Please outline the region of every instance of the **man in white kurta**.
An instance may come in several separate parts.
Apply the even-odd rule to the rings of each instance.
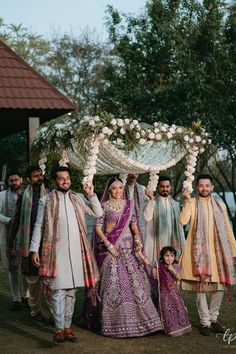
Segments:
[[[21,277],[20,273],[20,269],[19,265],[9,268],[9,260],[7,256],[7,244],[9,236],[10,228],[12,224],[15,212],[16,202],[21,191],[22,179],[18,172],[11,172],[8,176],[7,180],[8,182],[8,189],[4,191],[0,192],[0,249],[2,264],[3,269],[9,270],[9,281],[10,285],[13,304],[10,310],[17,310],[21,309],[22,295],[25,300],[29,296],[28,294],[26,281],[25,280],[25,276]],[[21,279],[22,281],[22,290],[21,287]]]
[[[147,257],[151,263],[158,261],[161,249],[166,246],[171,246],[175,248],[177,253],[177,258],[179,258],[184,246],[185,240],[183,228],[181,224],[179,223],[178,218],[180,211],[179,203],[172,198],[170,194],[171,192],[171,179],[167,176],[160,176],[157,188],[157,195],[149,201],[144,211],[144,217],[147,222],[147,232],[144,250]]]
[[[202,174],[197,177],[197,198],[191,198],[191,194],[188,189],[183,190],[184,206],[179,217],[179,221],[184,225],[189,223],[189,230],[183,254],[180,261],[181,267],[181,284],[183,290],[196,291],[197,295],[196,303],[201,323],[200,333],[206,336],[210,335],[212,329],[218,333],[223,333],[226,331],[217,320],[224,292],[225,286],[220,280],[220,273],[217,259],[216,246],[216,224],[215,222],[216,216],[219,220],[220,224],[224,225],[224,241],[229,245],[230,251],[227,257],[222,254],[221,258],[225,257],[227,262],[233,262],[233,257],[236,257],[236,244],[232,229],[228,217],[226,207],[222,200],[218,201],[221,212],[217,212],[217,217],[213,207],[213,198],[212,194],[214,187],[212,177],[207,174]],[[200,284],[200,276],[196,275],[193,254],[195,254],[193,247],[196,241],[195,234],[196,232],[198,209],[202,208],[201,212],[202,220],[198,220],[205,226],[207,242],[209,250],[209,256],[207,260],[210,267],[210,275],[205,278]],[[211,297],[210,305],[208,308],[206,293]],[[235,271],[232,266],[230,277],[235,277]],[[207,246],[201,241],[204,248]]]
[[[71,341],[75,341],[76,337],[70,328],[74,309],[76,288],[85,286],[84,274],[82,258],[80,230],[74,207],[70,198],[70,187],[71,183],[70,176],[70,171],[65,167],[59,167],[54,173],[53,181],[54,180],[59,206],[57,226],[57,231],[56,275],[50,286],[51,290],[53,313],[55,320],[55,325],[57,329],[54,339],[57,342],[62,342],[66,339]],[[32,260],[35,265],[40,265],[39,251],[41,240],[44,236],[45,207],[47,200],[47,196],[40,200],[37,219],[35,226],[30,248],[30,252],[32,252]],[[84,212],[95,217],[100,217],[103,212],[96,195],[93,194],[93,185],[87,185],[85,189],[90,200],[91,208],[86,205],[80,196],[76,196],[82,203]]]

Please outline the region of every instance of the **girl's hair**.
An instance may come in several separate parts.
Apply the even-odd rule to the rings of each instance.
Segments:
[[[174,247],[170,246],[166,246],[162,248],[160,252],[160,259],[163,263],[164,261],[164,255],[168,252],[173,253],[175,257],[174,262],[174,263],[178,263],[176,259],[177,252],[176,251]]]

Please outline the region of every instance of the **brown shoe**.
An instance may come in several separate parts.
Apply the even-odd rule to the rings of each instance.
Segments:
[[[64,329],[65,333],[65,336],[66,340],[73,342],[76,342],[77,340],[77,336],[73,333],[72,328],[66,328]]]
[[[64,329],[60,328],[56,330],[56,332],[53,337],[53,340],[58,343],[66,341],[65,340],[65,334]]]

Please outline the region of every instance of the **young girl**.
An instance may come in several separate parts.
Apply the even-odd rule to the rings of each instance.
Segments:
[[[148,266],[148,272],[152,277],[157,278],[157,282],[159,307],[159,311],[164,329],[167,335],[174,336],[179,336],[191,331],[191,325],[188,316],[177,282],[181,280],[180,273],[180,268],[176,260],[176,250],[170,246],[163,247],[160,253],[160,260],[156,266],[152,267],[151,272],[149,263],[146,257],[139,253],[139,255]]]

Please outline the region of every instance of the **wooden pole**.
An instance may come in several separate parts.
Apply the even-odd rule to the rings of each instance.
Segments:
[[[31,163],[32,161],[32,146],[34,139],[36,135],[36,132],[39,127],[40,123],[40,121],[39,117],[29,117],[28,120],[28,156],[28,163]]]

